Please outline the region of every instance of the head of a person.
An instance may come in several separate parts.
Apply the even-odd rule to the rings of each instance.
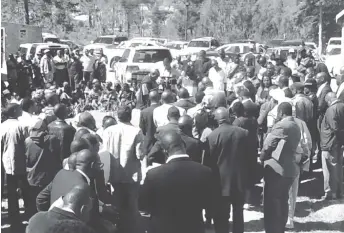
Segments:
[[[267,60],[265,56],[261,56],[258,61],[259,65],[263,66],[264,68],[266,66]]]
[[[204,60],[206,57],[206,52],[203,50],[202,49],[199,53],[199,58],[200,60]]]
[[[242,103],[243,102],[238,102],[234,103],[234,104],[231,109],[232,109],[233,114],[237,117],[241,117],[244,116],[244,107]]]
[[[281,88],[284,88],[289,86],[289,78],[286,76],[281,76],[278,82],[278,86]]]
[[[81,139],[87,140],[85,141],[87,142],[89,146],[89,150],[93,153],[98,153],[100,148],[100,144],[98,136],[95,134],[94,134],[88,133],[90,134],[86,134],[81,137]]]
[[[59,98],[57,94],[53,92],[50,92],[45,95],[46,103],[50,106],[52,107],[59,103]]]
[[[222,49],[218,51],[220,52],[218,52],[221,59],[224,59],[226,56],[225,50],[222,48]]]
[[[74,171],[76,168],[76,163],[77,153],[79,152],[73,152],[75,153],[71,153],[71,155],[67,158],[68,170]]]
[[[76,169],[78,169],[82,171],[89,177],[94,177],[96,170],[96,163],[97,153],[95,153],[88,149],[84,149],[84,150],[79,151],[76,156]]]
[[[255,68],[250,66],[251,67],[247,67],[246,70],[246,76],[249,78],[253,78],[255,74]]]
[[[181,116],[178,121],[178,125],[182,132],[187,135],[192,137],[193,120],[189,115],[183,115],[185,116]]]
[[[267,65],[267,69],[266,74],[270,77],[272,77],[275,73],[275,67],[272,63],[268,63]]]
[[[220,68],[219,67],[218,63],[216,59],[212,59],[211,61],[212,67],[216,68]]]
[[[306,71],[306,75],[307,75],[311,78],[313,78],[315,74],[315,71],[313,67],[307,67]]]
[[[173,106],[169,108],[168,111],[167,117],[170,122],[178,122],[178,121],[180,117],[180,113],[178,108],[174,106]]]
[[[89,50],[87,48],[84,52],[84,53],[87,57],[89,54]]]
[[[158,91],[156,90],[154,90],[150,92],[149,95],[149,99],[152,105],[153,104],[158,104],[160,101],[160,95]]]
[[[175,99],[172,91],[168,90],[167,90],[163,92],[161,96],[161,99],[164,104],[171,104],[175,102]]]
[[[343,82],[344,84],[344,74],[339,74],[339,76],[338,74],[336,78],[337,84],[339,87]]]
[[[57,118],[62,120],[66,119],[67,115],[67,108],[65,104],[58,104],[54,106],[54,113]]]
[[[209,87],[213,87],[213,84],[209,77],[204,77],[202,80],[202,82],[206,88]]]
[[[322,72],[318,73],[315,77],[315,81],[316,80],[318,86],[319,86],[325,83],[330,83],[331,79],[331,78],[328,74],[324,72]]]
[[[152,69],[150,73],[151,80],[152,78],[154,81],[157,80],[157,79],[160,75],[160,73],[158,69]]]
[[[267,76],[263,76],[262,80],[262,84],[264,88],[268,88],[272,85],[271,78]]]
[[[89,185],[85,184],[80,184],[75,186],[64,196],[63,197],[63,207],[71,209],[75,214],[77,216],[83,220],[84,221],[88,221],[91,208],[92,208],[91,193],[91,189]]]
[[[130,89],[130,87],[128,83],[124,83],[122,88],[124,92],[125,91],[129,91]]]
[[[22,114],[22,110],[20,106],[21,105],[19,105],[15,103],[10,103],[6,106],[5,113],[8,118],[10,118],[15,119],[21,116]]]
[[[46,49],[48,50],[44,50],[44,55],[46,55],[48,57],[52,56],[51,55],[50,50]]]
[[[57,50],[56,55],[57,53],[57,56],[61,57],[62,55],[62,50]]]
[[[245,87],[244,87],[240,89],[238,94],[239,96],[242,100],[249,99],[250,99],[251,95],[250,91]]]
[[[185,88],[180,88],[178,92],[178,97],[181,99],[188,99],[190,96],[188,90]]]
[[[35,111],[35,103],[32,99],[28,98],[24,98],[21,103],[21,107],[23,111],[33,114],[32,113],[36,112]]]
[[[292,105],[290,103],[286,102],[283,102],[279,104],[277,110],[277,117],[276,121],[279,121],[287,117],[293,116],[292,115]]]
[[[182,138],[179,132],[178,132],[174,130],[171,130],[163,134],[160,134],[159,139],[160,142],[163,149],[166,153],[169,156],[181,154],[186,154],[186,148],[185,143]]]
[[[109,127],[109,126],[116,125],[117,123],[116,119],[114,117],[110,116],[105,116],[102,121],[102,125],[103,129],[105,129]]]
[[[197,104],[201,104],[203,99],[205,95],[203,91],[198,91],[197,93],[196,91],[195,97],[195,101]]]
[[[336,93],[332,92],[330,92],[325,96],[325,100],[329,107],[335,100],[336,102],[337,98]]]
[[[221,107],[217,108],[214,112],[214,118],[218,123],[219,125],[225,123],[229,121],[229,110],[224,107]]]
[[[310,78],[306,80],[304,84],[304,94],[309,95],[307,94],[314,93],[315,93],[317,89],[317,83],[315,79],[314,78]]]
[[[203,82],[199,82],[198,85],[198,90],[204,92],[206,88],[205,84]]]
[[[83,135],[88,134],[91,132],[85,128],[82,128],[78,130],[75,134],[73,140],[77,140],[81,139]]]
[[[84,112],[79,115],[79,122],[78,122],[80,126],[88,128],[92,130],[95,130],[96,128],[96,123],[94,117],[88,112]]]
[[[171,67],[171,60],[169,58],[165,58],[163,61],[163,64],[166,69],[170,69]]]
[[[118,109],[117,116],[118,114],[118,120],[123,123],[129,123],[131,120],[131,113],[132,111],[130,107],[128,106],[120,106]]]
[[[291,90],[293,96],[295,96],[297,94],[303,94],[304,92],[304,84],[300,82],[296,82],[294,83],[290,86],[290,90]]]
[[[88,142],[85,138],[81,137],[80,139],[74,140],[72,141],[70,146],[70,150],[72,154],[80,151],[84,149],[90,149],[90,146]]]

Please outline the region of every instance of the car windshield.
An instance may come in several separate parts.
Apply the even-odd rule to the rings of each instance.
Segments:
[[[337,55],[341,54],[341,48],[335,48],[331,50],[328,52],[328,55]]]
[[[145,50],[137,50],[134,55],[133,59],[133,63],[154,63],[162,61],[166,58],[172,59],[171,55],[169,51],[170,50],[163,49],[159,49],[151,50],[147,49]]]
[[[341,45],[341,40],[332,40],[328,43],[331,45]]]
[[[49,43],[47,42],[52,43],[60,43],[60,40],[57,38],[47,38],[43,41],[46,43]]]
[[[240,53],[240,47],[238,46],[229,46],[226,50],[226,52],[236,53]]]
[[[96,43],[111,44],[113,43],[113,38],[109,37],[99,37],[93,42]]]
[[[188,46],[189,47],[200,47],[209,48],[210,46],[210,42],[208,41],[191,41]]]

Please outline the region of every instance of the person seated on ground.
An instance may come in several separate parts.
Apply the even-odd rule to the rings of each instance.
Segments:
[[[135,93],[132,91],[131,91],[128,83],[124,83],[122,89],[122,90],[119,95],[119,100],[121,105],[127,105],[131,107],[132,108],[134,108],[136,104],[136,100]]]
[[[66,220],[70,221],[75,224],[88,228],[86,224],[89,220],[89,216],[91,208],[92,203],[91,198],[91,190],[90,186],[84,183],[85,184],[79,184],[75,186],[64,196],[62,198],[60,206],[54,207],[47,211],[43,211],[36,214],[30,219],[25,233],[47,233],[50,228],[58,224],[62,220]]]

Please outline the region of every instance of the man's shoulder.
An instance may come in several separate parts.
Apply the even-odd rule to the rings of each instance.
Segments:
[[[155,109],[160,106],[156,104],[154,105],[152,105],[148,107],[143,109],[142,112],[142,114],[151,114],[154,110]]]

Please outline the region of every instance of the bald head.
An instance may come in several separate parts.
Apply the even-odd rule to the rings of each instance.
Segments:
[[[74,140],[78,140],[82,138],[83,135],[91,133],[90,132],[90,131],[84,128],[80,129],[76,132],[74,136]]]
[[[163,103],[168,104],[172,103],[174,102],[174,98],[173,93],[169,90],[167,90],[163,92],[161,96],[161,99]]]
[[[188,115],[183,115],[185,116],[180,117],[178,121],[178,125],[182,132],[190,136],[192,136],[193,119]]]
[[[116,125],[117,123],[116,119],[113,117],[109,116],[106,120],[104,120],[103,124],[103,128],[105,129],[109,127],[109,126]]]
[[[168,109],[168,113],[167,117],[169,120],[170,121],[178,122],[178,121],[180,117],[180,113],[178,108],[174,106],[173,106]]]
[[[168,152],[168,156],[179,154],[186,154],[185,144],[179,132],[172,130],[161,135],[161,137],[159,137],[159,139],[163,148]]]
[[[88,112],[84,112],[79,115],[79,125],[85,127],[90,128],[88,129],[94,130],[96,127],[96,125],[94,117]]]
[[[19,118],[17,117],[21,116],[21,110],[20,105],[19,105],[15,103],[9,103],[6,108],[5,111],[5,113],[8,117],[13,118]]]
[[[79,216],[81,214],[81,210],[83,206],[89,206],[90,204],[90,197],[91,193],[90,186],[85,183],[84,184],[80,184],[73,187],[63,198],[63,203],[64,207],[67,207],[71,209],[75,212],[75,214]]]
[[[155,104],[158,103],[159,103],[160,99],[160,93],[159,95],[158,91],[154,90],[149,93],[149,98],[150,102]]]
[[[222,107],[220,107],[216,109],[214,113],[214,117],[216,121],[220,124],[221,123],[223,123],[229,120],[229,112],[226,108]]]
[[[315,80],[317,81],[318,86],[320,86],[322,84],[328,82],[326,83],[330,83],[331,79],[331,77],[325,72],[321,72],[319,73],[315,76]]]
[[[55,105],[54,109],[54,113],[56,117],[62,120],[64,120],[67,116],[67,109],[66,105],[62,104],[58,104],[56,105]]]
[[[329,92],[325,97],[325,101],[329,104],[327,105],[331,105],[335,100],[336,102],[337,98],[336,93],[332,92]]]
[[[88,149],[84,149],[84,150],[79,151],[76,156],[76,169],[79,169],[89,175],[91,171],[91,165],[96,159],[96,154],[92,152]]]
[[[86,139],[82,138],[81,138],[77,140],[73,140],[70,146],[70,149],[71,153],[75,153],[80,151],[84,149],[89,149],[89,145]]]
[[[180,88],[178,92],[178,97],[182,99],[186,99],[190,97],[189,94],[188,90],[185,88]]]

